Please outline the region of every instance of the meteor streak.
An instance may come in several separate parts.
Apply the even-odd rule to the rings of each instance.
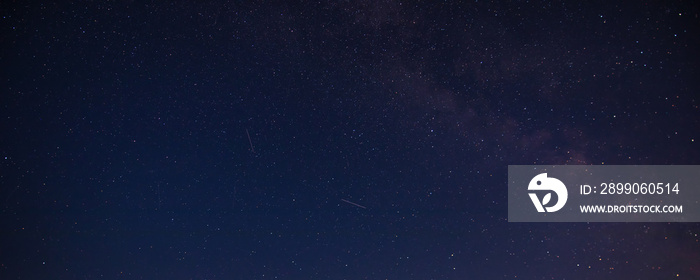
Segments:
[[[248,129],[246,129],[246,133],[248,138],[252,154],[253,153],[255,153],[251,138],[250,137],[250,133],[249,135]]]
[[[365,209],[366,209],[366,207],[350,201],[343,199],[340,200],[342,201],[352,205]]]

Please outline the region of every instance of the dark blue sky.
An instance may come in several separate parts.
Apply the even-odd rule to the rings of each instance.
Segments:
[[[507,165],[521,164],[699,164],[699,79],[700,10],[689,2],[514,2],[500,5],[481,0],[467,3],[374,1],[280,3],[200,1],[154,2],[125,1],[40,3],[20,1],[1,4],[0,197],[0,279],[644,279],[700,279],[700,225],[687,223],[507,223]]]

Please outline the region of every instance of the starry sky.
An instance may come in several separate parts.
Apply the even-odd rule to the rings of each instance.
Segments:
[[[319,2],[263,1],[6,1],[0,4],[0,238],[0,279],[700,279],[700,226],[696,223],[509,223],[507,219],[507,166],[517,164],[700,164],[699,8],[690,1],[569,1],[565,2],[407,1],[360,0]]]

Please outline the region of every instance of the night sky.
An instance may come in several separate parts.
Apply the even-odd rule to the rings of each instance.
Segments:
[[[39,3],[35,1],[2,1],[0,9],[0,279],[700,279],[700,225],[696,223],[509,223],[507,219],[507,166],[517,164],[700,164],[700,10],[692,1],[616,2],[604,1],[538,2],[407,2],[366,0],[321,2],[117,1]]]

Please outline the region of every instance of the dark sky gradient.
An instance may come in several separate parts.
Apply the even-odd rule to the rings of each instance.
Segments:
[[[690,1],[613,2],[605,1],[470,3],[366,1],[324,3],[185,1],[114,1],[41,3],[33,1],[6,1],[0,5],[0,84],[0,279],[700,279],[700,226],[696,223],[507,223],[507,165],[518,164],[699,164],[700,152],[700,9]]]

